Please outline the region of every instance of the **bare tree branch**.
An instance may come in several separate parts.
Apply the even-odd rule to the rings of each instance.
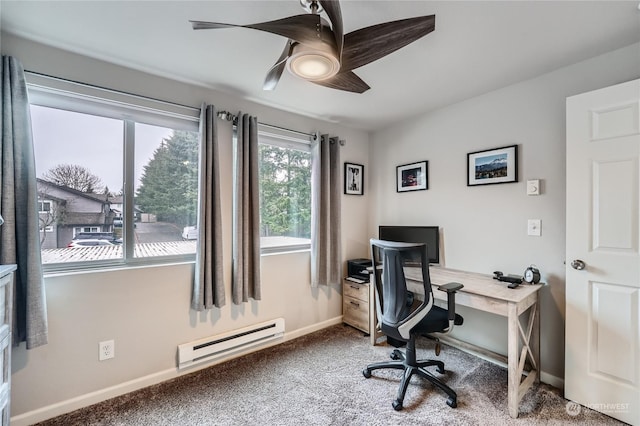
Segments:
[[[103,191],[103,187],[101,179],[95,175],[88,169],[82,166],[73,164],[60,164],[43,173],[43,179],[58,185],[68,187],[82,192],[91,193],[99,193]]]

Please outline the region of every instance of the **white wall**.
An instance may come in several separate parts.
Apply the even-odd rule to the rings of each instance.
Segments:
[[[640,45],[636,44],[590,60],[435,111],[415,117],[372,135],[371,167],[377,172],[371,175],[372,203],[369,234],[376,235],[379,224],[439,225],[442,229],[443,239],[442,259],[446,267],[489,274],[496,270],[519,274],[532,263],[539,267],[547,287],[541,291],[541,372],[562,379],[564,374],[565,236],[565,97],[640,77]],[[519,145],[519,183],[466,187],[467,153],[509,145]],[[506,322],[499,317],[468,309],[461,309],[466,324],[453,332],[460,338],[506,355]],[[395,193],[395,166],[421,160],[429,160],[429,190],[409,193]],[[542,237],[527,237],[527,222],[529,218],[542,219]],[[541,179],[542,195],[526,196],[526,179]]]
[[[310,285],[309,252],[262,256],[262,300],[236,306],[231,303],[230,290],[231,262],[231,236],[229,231],[224,237],[225,271],[228,303],[223,308],[200,314],[189,309],[193,264],[183,264],[45,277],[49,325],[49,344],[26,352],[24,345],[14,349],[12,368],[12,424],[26,424],[176,375],[176,353],[178,344],[278,317],[285,317],[287,339],[340,321],[342,309],[341,290],[332,288],[311,289]],[[319,131],[339,136],[348,143],[341,149],[342,161],[352,161],[368,166],[368,133],[243,101],[227,94],[142,73],[48,47],[3,33],[2,38],[2,54],[16,56],[28,70],[188,105],[199,106],[204,100],[220,109],[247,112],[258,116],[259,121],[305,132]],[[365,256],[368,193],[363,196],[343,196],[343,253],[345,259]],[[231,125],[220,121],[223,224],[225,230],[231,230],[231,186],[232,178]],[[98,362],[98,341],[114,338],[116,358],[105,362]]]

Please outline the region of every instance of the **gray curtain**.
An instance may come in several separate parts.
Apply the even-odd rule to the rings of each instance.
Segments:
[[[257,118],[246,114],[238,114],[236,132],[234,158],[234,168],[235,172],[234,183],[233,212],[233,262],[232,285],[232,297],[234,305],[246,302],[251,298],[261,300],[260,263],[260,234],[258,168],[258,147]]]
[[[199,188],[198,217],[198,234],[195,272],[192,295],[192,308],[199,311],[207,310],[213,307],[222,307],[225,303],[225,295],[223,271],[222,234],[221,208],[220,201],[219,153],[216,111],[214,105],[202,105],[200,120]]]
[[[16,345],[24,341],[28,350],[47,343],[48,333],[45,290],[41,261],[36,176],[29,103],[23,69],[19,61],[15,58],[3,56],[0,77],[2,84],[2,115],[0,125],[1,141],[0,158],[1,170],[0,193],[0,213],[6,222],[0,227],[0,264],[17,264],[14,289],[13,342]]]
[[[312,179],[311,272],[311,278],[312,286],[325,285],[339,285],[342,280],[341,235],[341,194],[340,171],[340,146],[338,138],[322,135],[312,143]]]

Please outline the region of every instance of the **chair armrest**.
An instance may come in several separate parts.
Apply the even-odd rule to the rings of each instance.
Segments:
[[[450,283],[445,284],[438,287],[440,291],[445,291],[448,293],[454,292],[459,290],[463,288],[464,287],[462,284],[454,282],[450,282]]]
[[[439,290],[447,292],[447,301],[448,319],[451,321],[455,320],[455,295],[456,291],[462,289],[463,285],[455,282],[451,282],[446,284],[439,286]]]

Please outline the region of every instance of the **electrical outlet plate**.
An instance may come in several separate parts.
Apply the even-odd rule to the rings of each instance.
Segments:
[[[114,340],[105,341],[99,342],[99,361],[102,361],[116,357],[115,356],[115,347]]]

